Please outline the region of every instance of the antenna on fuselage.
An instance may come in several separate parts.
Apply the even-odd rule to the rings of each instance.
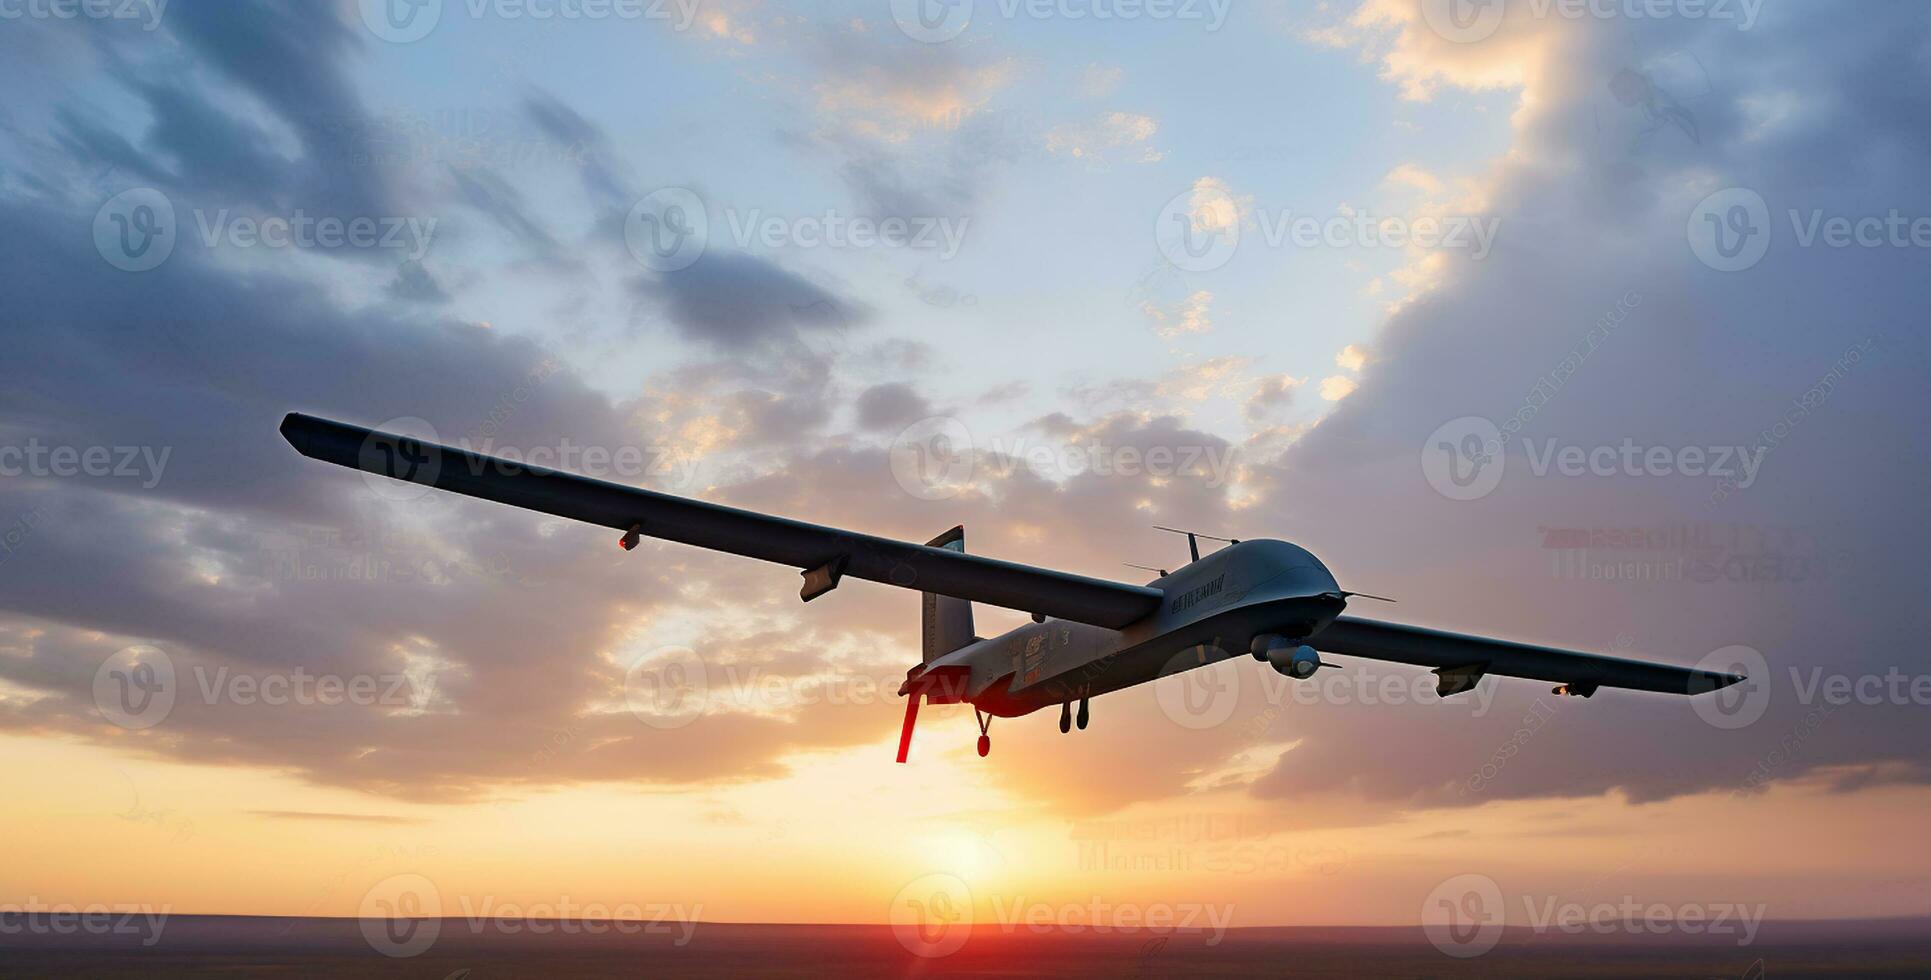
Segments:
[[[1128,562],[1121,562],[1125,566],[1156,573],[1159,577],[1164,578],[1168,576],[1169,572],[1165,569]]]
[[[1240,543],[1239,539],[1235,539],[1170,527],[1155,525],[1153,529],[1185,535],[1188,541],[1192,562],[1197,562],[1201,558],[1197,538],[1203,538],[1225,542],[1231,545],[1236,545]]]

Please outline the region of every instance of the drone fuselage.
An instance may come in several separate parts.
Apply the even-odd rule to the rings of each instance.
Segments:
[[[926,671],[965,668],[968,672],[961,699],[994,716],[1013,717],[1137,685],[1170,674],[1210,665],[1246,652],[1255,636],[1270,633],[1298,639],[1316,632],[1344,610],[1346,601],[1330,571],[1307,550],[1283,541],[1256,539],[1227,546],[1148,584],[1166,596],[1154,614],[1118,630],[1058,619],[1029,623],[999,636],[975,641],[924,666]]]

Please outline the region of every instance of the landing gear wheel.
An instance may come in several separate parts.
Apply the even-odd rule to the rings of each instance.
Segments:
[[[977,741],[977,751],[979,756],[986,757],[989,753],[991,745],[989,735],[981,735]]]
[[[1062,734],[1069,732],[1072,726],[1071,705],[1069,701],[1062,704],[1062,712],[1059,721],[1059,729]]]
[[[993,715],[983,712],[975,706],[975,716],[981,731],[977,744],[978,754],[982,757],[989,755],[990,745],[989,728]]]
[[[1077,717],[1077,727],[1082,731],[1087,728],[1089,720],[1089,712],[1088,699],[1083,697],[1080,701]]]

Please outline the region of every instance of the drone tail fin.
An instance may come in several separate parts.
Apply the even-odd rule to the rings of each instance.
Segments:
[[[922,594],[922,662],[928,664],[975,641],[972,603],[968,600],[926,592]],[[928,547],[942,548],[964,553],[964,526],[956,526],[927,543]]]

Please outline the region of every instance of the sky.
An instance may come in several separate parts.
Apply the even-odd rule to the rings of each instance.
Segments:
[[[0,903],[116,903],[194,913],[356,915],[404,887],[445,908],[632,902],[714,922],[887,922],[937,876],[985,918],[1013,905],[1209,908],[1237,925],[1411,924],[1473,876],[1499,890],[1511,924],[1556,901],[1760,906],[1773,920],[1931,914],[1931,852],[1915,842],[1931,792],[1931,676],[1921,646],[1926,346],[1918,328],[1931,232],[1931,19],[1920,5],[1293,3],[766,2],[707,0],[584,7],[472,2],[156,3],[114,17],[26,2],[0,21],[0,326],[0,756],[11,776]],[[1750,673],[1750,685],[1695,701],[1619,691],[1575,700],[1508,678],[1438,701],[1426,671],[1359,661],[1301,687],[1246,658],[1095,701],[1091,729],[1062,737],[1049,713],[997,722],[988,759],[962,707],[924,711],[911,765],[893,765],[901,676],[918,659],[917,596],[861,582],[802,606],[794,570],[649,540],[626,554],[605,530],[398,486],[300,458],[275,433],[286,411],[309,412],[833,526],[921,541],[963,523],[972,552],[1137,583],[1185,554],[1156,524],[1295,541],[1324,558],[1344,587],[1400,600],[1357,613],[1466,632]],[[980,607],[982,635],[1023,620]]]

